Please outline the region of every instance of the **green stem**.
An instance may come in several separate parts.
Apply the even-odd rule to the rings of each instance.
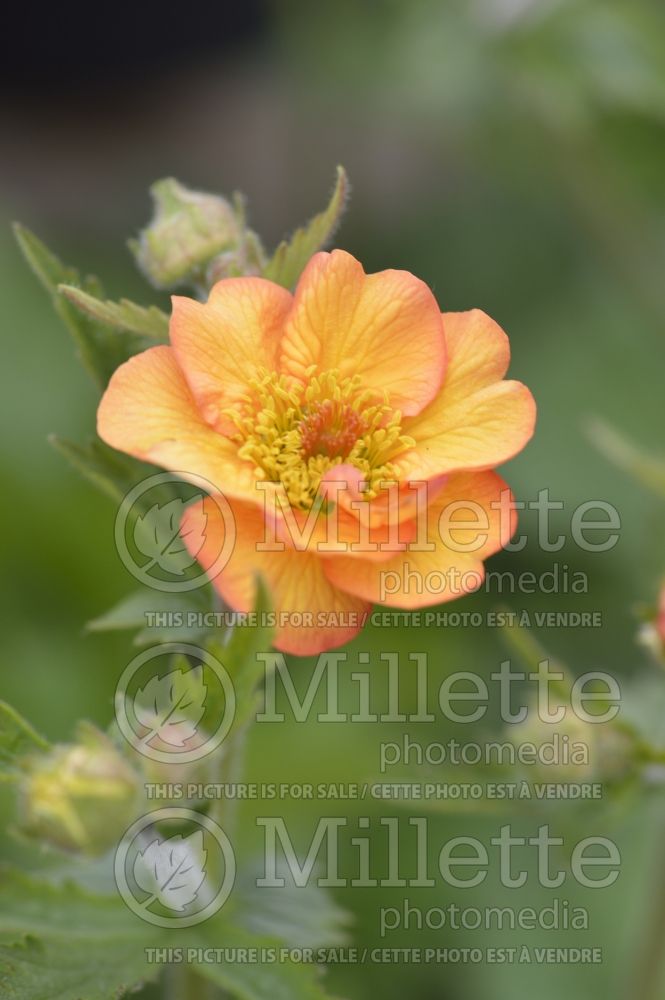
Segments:
[[[194,968],[186,963],[169,965],[165,971],[163,996],[165,1000],[202,1000],[206,997],[205,986],[205,981],[196,975]]]
[[[658,1000],[662,997],[663,963],[663,955],[665,947],[665,835],[661,835],[654,866],[654,879],[652,884],[655,891],[655,901],[646,927],[634,983],[630,984],[627,992],[631,1000]]]
[[[245,723],[235,732],[231,734],[222,766],[222,782],[231,785],[236,785],[243,780],[245,768],[247,739],[249,726]],[[212,811],[215,819],[220,819],[227,835],[235,847],[236,836],[238,827],[238,817],[240,800],[237,796],[229,799],[217,800]]]

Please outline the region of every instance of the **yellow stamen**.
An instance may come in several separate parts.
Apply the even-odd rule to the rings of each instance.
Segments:
[[[362,473],[367,486],[363,496],[371,500],[378,494],[380,481],[396,478],[390,461],[395,455],[414,444],[414,440],[401,433],[401,412],[392,410],[386,398],[361,388],[361,380],[358,376],[341,378],[335,370],[316,375],[311,370],[306,388],[291,382],[285,377],[264,370],[250,385],[252,391],[243,399],[242,410],[225,410],[238,429],[239,456],[255,465],[257,479],[282,483],[292,507],[309,510],[314,504],[322,477],[333,467],[343,463],[352,465]]]

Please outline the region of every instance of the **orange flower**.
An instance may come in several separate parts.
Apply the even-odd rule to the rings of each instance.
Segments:
[[[351,254],[338,250],[313,256],[293,294],[265,279],[250,277],[219,281],[205,304],[174,295],[169,346],[153,347],[117,369],[98,409],[98,433],[111,446],[174,471],[209,480],[228,499],[236,522],[233,555],[213,583],[233,610],[248,611],[253,605],[257,572],[267,581],[278,616],[276,648],[304,655],[339,646],[359,632],[373,601],[408,608],[437,603],[478,587],[483,578],[483,560],[509,541],[515,521],[508,489],[492,469],[520,451],[534,432],[535,402],[524,384],[503,379],[509,360],[509,341],[497,324],[479,310],[442,315],[428,286],[408,272],[390,270],[367,276]],[[205,543],[196,558],[209,569],[221,548],[226,528],[218,505],[211,501],[187,510],[187,527],[205,528]]]

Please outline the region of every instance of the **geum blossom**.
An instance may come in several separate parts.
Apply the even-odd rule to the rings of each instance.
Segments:
[[[533,433],[536,407],[530,391],[520,382],[504,380],[510,355],[508,339],[499,326],[480,310],[442,314],[429,287],[406,271],[390,270],[368,275],[350,253],[317,253],[306,266],[294,294],[260,277],[229,278],[214,285],[206,303],[174,295],[169,346],[156,346],[130,359],[115,372],[98,409],[98,432],[109,445],[170,470],[209,481],[229,502],[235,522],[235,542],[231,557],[212,582],[228,606],[243,613],[253,609],[258,574],[268,585],[278,619],[275,647],[305,656],[344,644],[360,631],[373,602],[414,609],[459,595],[459,589],[434,593],[412,581],[455,571],[471,591],[483,580],[483,560],[506,544],[515,527],[514,509],[505,517],[506,484],[492,469],[520,451]],[[182,537],[199,539],[198,562],[210,571],[229,529],[215,500],[209,497],[185,511]],[[389,602],[382,585],[391,580]]]

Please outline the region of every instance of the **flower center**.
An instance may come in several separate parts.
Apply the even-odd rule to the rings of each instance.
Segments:
[[[365,428],[362,417],[349,403],[327,399],[314,402],[304,415],[299,424],[303,459],[308,459],[317,455],[331,458],[348,455]]]
[[[361,388],[359,377],[342,378],[334,371],[316,375],[310,370],[305,388],[275,373],[264,372],[251,384],[252,392],[246,397],[243,412],[226,411],[238,428],[237,440],[240,457],[254,464],[257,478],[283,484],[291,506],[308,511],[314,504],[322,477],[334,466],[347,462],[360,470],[367,485],[365,496],[369,499],[376,497],[381,480],[395,478],[390,459],[415,442],[401,433],[401,412],[392,410],[386,399]]]

